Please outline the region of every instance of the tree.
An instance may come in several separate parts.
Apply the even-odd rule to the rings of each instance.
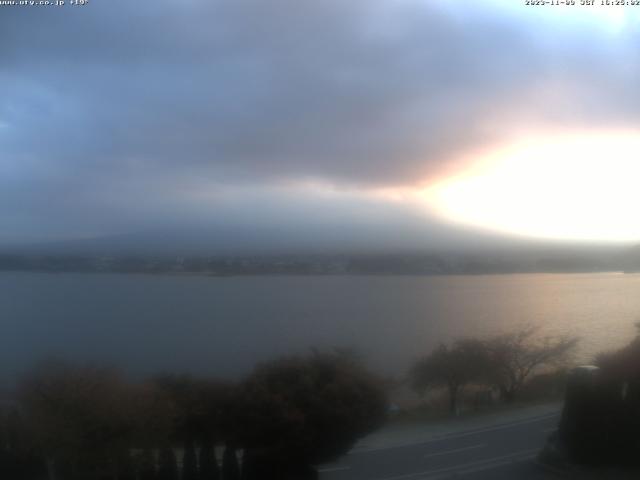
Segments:
[[[220,475],[219,468],[213,445],[210,443],[206,443],[202,445],[199,454],[199,476],[200,480],[220,480]]]
[[[488,360],[485,346],[481,341],[473,339],[456,340],[450,347],[442,343],[430,354],[420,359],[412,366],[409,375],[412,386],[416,391],[422,394],[429,389],[443,387],[447,389],[449,397],[449,410],[451,414],[456,414],[458,410],[458,397],[463,388],[470,383],[481,381],[486,370]]]
[[[379,426],[385,418],[387,405],[385,393],[381,382],[365,370],[353,356],[341,352],[327,353],[314,352],[310,355],[286,357],[258,366],[242,387],[239,396],[240,416],[238,426],[240,446],[244,448],[246,455],[263,464],[260,468],[254,464],[255,470],[268,471],[277,470],[283,479],[289,471],[302,470],[316,464],[332,460],[348,451],[357,439]]]
[[[639,335],[627,346],[615,352],[599,355],[595,363],[601,368],[597,377],[598,390],[600,394],[600,401],[598,405],[598,416],[602,421],[602,433],[598,438],[597,446],[598,454],[612,463],[632,465],[636,466],[640,465],[640,445],[637,441],[640,430],[640,324],[637,324],[639,331]]]
[[[153,383],[165,396],[175,410],[171,436],[171,441],[176,444],[203,443],[211,443],[221,439],[223,418],[225,414],[225,409],[234,386],[231,382],[203,379],[196,379],[186,375],[164,375],[155,378]]]
[[[156,464],[155,459],[153,453],[149,448],[145,448],[140,454],[137,459],[138,469],[138,476],[139,480],[156,480]]]
[[[227,444],[224,450],[223,457],[223,480],[240,480],[240,469],[238,463],[235,447],[234,449],[232,445]]]
[[[49,363],[34,370],[22,384],[20,398],[28,428],[34,441],[47,459],[49,479],[54,479],[62,466],[67,465],[71,470],[67,477],[91,478],[107,475],[113,475],[121,452],[129,446],[133,429],[133,413],[130,409],[130,389],[117,372],[107,369],[71,366],[63,363]]]
[[[46,474],[45,467],[43,460],[37,453],[26,429],[23,418],[17,409],[12,407],[6,410],[0,409],[0,479],[29,480],[37,478],[44,478]]]
[[[640,444],[637,439],[640,428],[640,335],[627,346],[617,351],[598,355],[595,362],[597,367],[583,367],[572,371],[568,379],[564,406],[558,433],[549,452],[564,451],[570,461],[581,464],[635,467],[633,471],[640,465]]]
[[[129,449],[124,449],[120,456],[117,459],[117,480],[136,480],[136,476],[135,467]]]
[[[533,327],[527,327],[515,332],[497,336],[490,339],[485,343],[489,357],[488,381],[499,389],[502,399],[509,403],[514,402],[523,386],[533,373],[543,368],[556,367],[566,363],[578,342],[578,338],[565,336],[559,337],[536,337],[539,328]]]
[[[603,378],[609,383],[616,383],[621,384],[627,382],[629,383],[628,388],[634,388],[638,390],[638,397],[640,400],[640,322],[636,324],[638,330],[637,335],[630,344],[623,348],[614,352],[600,353],[596,359],[596,363],[601,369]]]
[[[130,408],[134,413],[134,424],[132,446],[144,449],[154,449],[168,445],[174,431],[178,416],[175,404],[165,391],[161,389],[153,382],[144,382],[133,387],[130,403]]]
[[[179,477],[176,457],[174,452],[170,447],[165,447],[160,450],[159,454],[158,465],[157,480],[178,480]]]
[[[198,478],[197,458],[194,443],[188,440],[185,444],[182,469],[182,473],[181,480],[197,480]]]

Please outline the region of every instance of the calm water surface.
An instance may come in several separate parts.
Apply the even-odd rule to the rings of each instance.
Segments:
[[[389,373],[403,372],[414,357],[443,341],[460,336],[492,334],[525,323],[541,324],[549,334],[574,334],[582,337],[581,354],[585,360],[596,351],[625,345],[634,334],[634,323],[640,319],[640,275],[608,274],[534,274],[518,275],[417,277],[409,276],[229,277],[0,273],[0,375],[6,379],[24,370],[37,359],[50,355],[115,364],[137,374],[169,370],[233,377],[246,372],[256,362],[277,354],[304,351],[310,347],[353,346],[362,352],[372,365]]]

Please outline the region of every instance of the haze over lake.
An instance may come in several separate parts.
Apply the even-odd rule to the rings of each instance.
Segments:
[[[251,369],[256,362],[278,355],[334,346],[355,347],[373,367],[385,373],[402,374],[414,358],[441,342],[460,336],[502,333],[525,323],[542,324],[545,333],[580,335],[580,357],[585,362],[597,351],[622,346],[634,336],[634,324],[640,317],[640,276],[616,273],[449,276],[298,276],[216,277],[89,274],[0,273],[0,316],[3,332],[0,338],[0,374],[4,383],[48,354],[78,361],[109,362],[137,376],[167,370],[234,378]]]

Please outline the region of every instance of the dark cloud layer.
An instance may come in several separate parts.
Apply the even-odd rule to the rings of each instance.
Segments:
[[[637,77],[637,54],[628,48],[639,39],[624,32],[616,34],[578,23],[563,24],[551,18],[535,23],[523,12],[501,9],[498,2],[481,2],[464,10],[450,8],[453,2],[362,0],[284,0],[154,1],[92,0],[87,7],[0,7],[0,214],[5,222],[4,239],[12,239],[127,231],[187,219],[242,217],[255,206],[273,200],[272,189],[303,181],[319,181],[352,191],[419,185],[454,163],[461,153],[507,139],[512,133],[541,125],[567,127],[628,124],[638,120],[632,81]],[[357,217],[360,206],[346,195],[342,205],[328,204],[327,213],[347,210]],[[229,191],[252,189],[264,194],[235,201],[223,200]],[[302,205],[319,201],[300,196],[295,201]]]

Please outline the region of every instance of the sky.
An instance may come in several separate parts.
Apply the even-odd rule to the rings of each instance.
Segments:
[[[640,224],[634,211],[640,200],[635,184],[640,173],[639,76],[640,7],[532,6],[512,0],[213,0],[155,1],[89,0],[86,6],[0,6],[0,246],[152,232],[226,232],[227,241],[258,245],[267,238],[320,248],[324,246],[419,248],[516,238],[562,241],[625,243],[640,241]]]

